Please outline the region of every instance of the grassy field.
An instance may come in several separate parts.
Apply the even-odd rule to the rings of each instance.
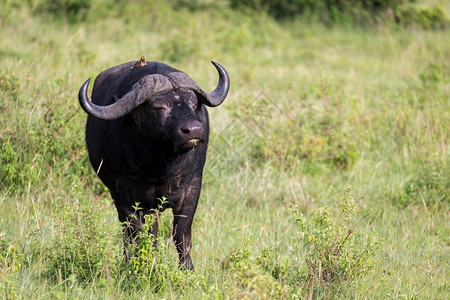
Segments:
[[[25,6],[6,1],[0,18],[0,297],[10,299],[25,298],[124,299],[161,298],[216,299],[267,298],[442,299],[449,298],[449,267],[450,113],[450,37],[448,29],[435,31],[381,24],[365,29],[347,25],[331,27],[303,20],[277,22],[266,16],[234,11],[219,3],[203,9],[172,8],[164,2],[106,5],[109,1],[96,1],[83,20],[71,23],[42,13],[36,0]],[[75,98],[82,83],[110,66],[137,59],[141,56],[182,69],[208,91],[217,84],[217,74],[209,61],[214,60],[226,67],[233,82],[229,96],[222,106],[209,110],[212,130],[203,187],[193,229],[193,257],[196,273],[177,271],[177,254],[170,237],[171,211],[163,213],[159,247],[127,267],[121,262],[122,248],[121,229],[110,196],[91,169],[84,143],[85,114]]]

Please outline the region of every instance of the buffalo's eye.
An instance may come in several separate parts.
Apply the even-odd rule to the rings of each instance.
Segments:
[[[156,102],[152,104],[152,109],[156,112],[162,112],[166,111],[169,107],[167,103],[163,102]]]
[[[196,101],[188,101],[188,104],[192,110],[196,110],[198,107],[198,105]]]

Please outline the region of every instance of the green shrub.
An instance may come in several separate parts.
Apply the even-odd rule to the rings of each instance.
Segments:
[[[392,203],[401,208],[411,205],[419,205],[436,206],[438,207],[448,205],[450,201],[450,197],[449,192],[450,188],[449,173],[449,161],[448,156],[442,160],[435,158],[431,158],[423,162],[419,168],[415,171],[411,177],[398,187],[397,186],[386,193],[386,197],[392,201]]]
[[[44,15],[51,18],[58,19],[66,20],[72,23],[74,23],[85,20],[88,14],[92,1],[86,0],[29,0],[31,1],[34,13],[37,14]]]
[[[180,34],[175,34],[173,37],[165,39],[160,45],[160,49],[162,56],[162,60],[171,62],[176,63],[197,55],[199,50],[196,46],[196,43],[191,43],[184,35]]]
[[[4,232],[0,232],[0,298],[5,299],[19,299],[21,294],[19,291],[21,290],[20,284],[16,279],[28,265],[22,250],[19,246],[13,243],[6,236]]]
[[[278,282],[283,282],[284,279],[285,281],[289,271],[288,268],[290,261],[288,257],[282,257],[277,253],[279,252],[274,250],[268,249],[263,249],[260,254],[256,259],[257,263],[265,270],[269,272],[274,279],[280,281]]]
[[[102,277],[110,277],[116,273],[119,257],[118,248],[112,245],[117,245],[118,238],[107,236],[109,230],[119,233],[121,231],[116,228],[111,229],[97,209],[88,204],[82,204],[77,199],[76,203],[67,204],[61,204],[61,208],[58,211],[59,219],[55,225],[55,234],[44,252],[47,269],[43,271],[45,275],[56,282],[62,282],[69,279],[82,283],[92,282],[95,278]]]
[[[20,6],[20,2],[16,0],[17,1],[5,0],[0,0],[0,7],[2,7],[1,11],[0,12],[0,24],[4,23],[10,16],[12,12]]]
[[[250,245],[248,242],[245,247],[241,249],[234,249],[221,263],[221,267],[233,276],[228,282],[233,286],[238,285],[241,289],[230,289],[227,294],[233,298],[246,299],[250,298],[253,299],[280,299],[287,298],[294,295],[288,286],[282,284],[286,270],[286,266],[280,263],[279,258],[275,252],[268,249],[264,249],[259,256],[253,256],[250,250]]]
[[[90,170],[85,162],[88,160],[86,152],[84,139],[80,135],[80,122],[74,120],[77,114],[77,104],[69,90],[66,80],[58,78],[51,82],[35,84],[29,79],[19,80],[11,73],[5,73],[0,76],[0,125],[2,129],[0,133],[0,187],[20,192],[26,188],[38,185],[50,185],[53,180],[61,179],[70,185],[83,183]],[[63,176],[55,176],[56,172]]]
[[[420,72],[419,76],[425,88],[429,88],[441,82],[447,82],[450,77],[450,64],[441,63],[432,61]]]
[[[254,106],[236,111],[236,115],[254,134],[247,134],[250,141],[250,157],[257,163],[273,162],[281,168],[301,162],[305,166],[304,170],[308,172],[313,170],[309,167],[316,163],[341,169],[349,169],[357,162],[360,156],[358,145],[362,138],[354,128],[359,125],[355,115],[351,113],[354,100],[350,98],[342,99],[339,86],[330,79],[321,79],[315,89],[313,98],[288,102],[285,107],[280,107],[274,100],[256,99]]]
[[[397,23],[407,26],[417,26],[421,27],[425,29],[443,29],[447,28],[450,24],[450,18],[444,6],[438,5],[422,5],[410,4],[402,6],[396,11],[395,16]]]
[[[238,0],[230,0],[231,7],[238,9],[248,8],[259,12],[264,11],[278,19],[290,18],[302,15],[310,16],[315,16],[322,20],[327,22],[332,21],[340,21],[346,14],[355,19],[362,13],[368,18],[372,18],[371,14],[375,14],[381,12],[385,12],[389,9],[395,9],[401,4],[411,0],[372,0],[368,1],[348,0],[341,1],[329,0],[324,1],[304,0],[246,0],[242,1]]]
[[[423,200],[429,205],[435,205],[441,203],[444,205],[448,205],[450,201],[449,195],[450,187],[450,183],[449,176],[450,172],[448,159],[445,161],[436,160],[431,159],[422,164],[421,168],[404,184],[404,191],[407,198],[411,201],[409,202],[422,204]]]
[[[4,99],[7,97],[12,99],[13,101],[17,101],[20,87],[20,82],[18,78],[12,74],[6,72],[0,74],[0,96],[1,94],[0,101],[0,112],[1,112],[5,109],[6,103]]]
[[[296,208],[292,208],[293,219],[298,227],[298,236],[294,239],[302,242],[300,252],[291,251],[289,255],[280,255],[278,250],[265,248],[256,256],[251,251],[252,245],[247,242],[244,248],[235,249],[221,261],[221,267],[231,276],[227,281],[232,286],[238,285],[241,289],[229,291],[232,298],[306,298],[333,293],[345,282],[350,282],[367,274],[374,265],[381,242],[374,231],[364,232],[358,232],[356,227],[368,216],[357,219],[357,202],[353,197],[353,189],[347,188],[345,197],[342,199],[340,213],[337,219],[333,219],[327,206],[318,208],[311,216],[306,216]]]
[[[296,222],[299,227],[299,232],[306,249],[307,291],[317,291],[331,283],[338,283],[359,277],[367,273],[373,266],[380,243],[375,233],[373,232],[366,236],[356,231],[356,227],[364,218],[357,220],[354,219],[356,214],[356,203],[353,197],[353,189],[347,188],[345,196],[342,201],[340,214],[338,220],[333,220],[327,206],[322,207],[309,217],[306,216],[294,207],[292,211]]]
[[[9,274],[19,272],[25,264],[25,260],[24,256],[22,252],[17,245],[12,244],[10,240],[6,238],[5,233],[0,233],[0,278],[2,278]]]
[[[4,142],[0,149],[0,182],[3,188],[9,188],[15,185],[23,185],[24,181],[23,178],[23,174],[21,165],[20,152],[14,145],[8,141]]]
[[[144,215],[145,222],[140,232],[138,232],[136,239],[139,240],[139,244],[130,246],[135,248],[130,250],[133,254],[128,265],[125,268],[127,277],[125,284],[132,288],[137,288],[142,289],[156,293],[164,293],[174,289],[180,294],[191,292],[194,290],[206,288],[206,281],[203,276],[194,272],[179,269],[177,266],[177,261],[172,254],[175,249],[171,249],[170,245],[167,241],[167,236],[163,235],[157,238],[158,247],[154,247],[155,237],[151,232],[152,226],[155,221],[162,222],[160,217],[158,221],[155,214]],[[168,227],[163,224],[163,228]]]

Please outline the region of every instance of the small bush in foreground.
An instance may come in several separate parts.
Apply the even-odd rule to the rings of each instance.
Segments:
[[[236,249],[231,253],[222,261],[221,266],[229,274],[233,274],[227,282],[231,284],[230,288],[225,287],[227,294],[233,298],[247,299],[250,298],[254,299],[258,298],[265,299],[269,299],[273,298],[278,299],[288,298],[290,295],[294,296],[293,292],[288,285],[283,284],[283,281],[286,277],[286,265],[280,262],[278,255],[273,251],[269,249],[264,249],[259,256],[253,256],[250,250],[250,244],[247,243],[246,247],[242,249]],[[239,290],[232,287],[236,285],[239,286]]]
[[[307,279],[308,279],[307,289],[313,292],[330,283],[335,283],[356,278],[367,273],[373,266],[376,255],[380,242],[377,238],[375,232],[365,236],[356,231],[356,227],[364,218],[354,221],[356,213],[356,203],[353,197],[353,189],[347,188],[345,196],[342,201],[340,214],[338,220],[332,220],[329,210],[326,206],[320,208],[310,217],[306,216],[293,207],[293,213],[307,251],[306,258]]]
[[[116,272],[116,266],[118,259],[117,249],[111,244],[116,242],[116,239],[107,236],[107,225],[101,214],[91,205],[81,204],[78,202],[71,204],[64,204],[59,211],[60,219],[55,228],[57,232],[53,237],[53,241],[45,251],[45,255],[47,263],[47,269],[44,274],[51,279],[60,282],[69,279],[75,280],[79,282],[90,282],[96,278],[104,276],[109,277]]]
[[[321,207],[310,216],[306,216],[295,208],[292,209],[294,220],[298,226],[299,239],[304,243],[301,248],[306,249],[306,253],[280,255],[279,251],[268,248],[264,249],[257,255],[252,254],[250,243],[241,249],[237,249],[230,253],[221,263],[222,268],[231,276],[227,281],[233,286],[238,285],[240,290],[232,289],[228,291],[231,297],[240,298],[294,298],[315,297],[321,295],[333,293],[345,282],[350,282],[368,273],[372,269],[380,243],[374,231],[367,234],[359,233],[355,230],[365,217],[355,221],[356,211],[356,203],[353,198],[353,190],[349,187],[342,201],[340,215],[336,220],[333,219],[327,207]]]
[[[176,252],[171,247],[167,240],[167,236],[163,236],[156,238],[151,232],[153,223],[161,220],[159,213],[155,211],[155,214],[145,215],[144,218],[145,222],[142,227],[136,238],[140,242],[136,245],[131,245],[136,248],[129,250],[135,253],[131,258],[129,263],[125,268],[127,277],[124,282],[125,286],[147,290],[156,293],[165,293],[174,290],[182,294],[189,291],[191,292],[198,289],[205,289],[206,281],[204,277],[194,272],[178,269],[177,265],[177,261],[170,253]],[[157,247],[155,247],[155,240],[157,240]],[[168,227],[164,223],[162,227]],[[163,197],[162,203],[166,200]],[[137,205],[136,210],[140,209]]]

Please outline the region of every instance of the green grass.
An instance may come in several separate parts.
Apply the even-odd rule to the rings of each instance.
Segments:
[[[9,2],[0,20],[0,238],[0,294],[2,298],[107,298],[287,298],[360,298],[448,299],[449,257],[449,211],[450,153],[448,148],[450,121],[450,40],[448,30],[428,31],[418,28],[402,28],[391,24],[362,29],[344,25],[331,28],[301,20],[278,22],[266,17],[232,11],[223,4],[199,10],[174,9],[162,2],[111,7],[99,0],[83,21],[73,24],[34,13],[32,9]],[[84,144],[85,115],[75,97],[84,80],[111,66],[138,59],[142,54],[149,60],[163,61],[186,72],[206,90],[212,90],[217,82],[216,73],[209,60],[217,61],[227,68],[232,81],[231,93],[222,106],[210,110],[211,138],[202,191],[194,225],[192,258],[196,267],[196,274],[177,272],[177,252],[170,240],[171,212],[163,213],[162,239],[156,255],[160,265],[157,283],[136,276],[121,263],[122,247],[120,227],[112,201],[90,167]],[[320,207],[328,206],[332,220],[338,220],[341,201],[348,185],[354,188],[358,220],[367,215],[356,228],[353,250],[364,250],[364,240],[375,230],[381,246],[373,254],[373,268],[357,277],[327,282],[308,282],[307,258],[310,245],[305,243],[291,208],[292,203],[308,218],[313,218]]]

